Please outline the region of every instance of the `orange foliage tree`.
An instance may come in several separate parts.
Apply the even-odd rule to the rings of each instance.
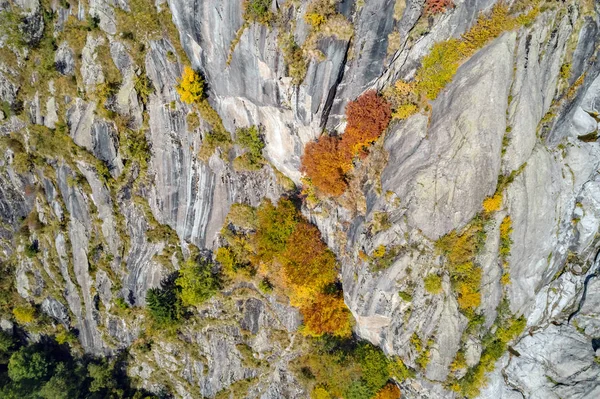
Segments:
[[[315,296],[314,300],[307,306],[299,308],[304,318],[305,333],[315,336],[320,336],[324,334],[329,334],[341,337],[348,337],[351,335],[352,321],[352,317],[342,297],[320,293]]]
[[[336,258],[321,239],[321,235],[318,229],[307,222],[300,222],[290,237],[286,250],[282,255],[283,267],[286,280],[294,289],[299,299],[309,297],[312,293],[322,291],[325,286],[334,282],[337,276],[337,269]]]
[[[389,383],[383,387],[376,395],[373,399],[400,399],[401,397],[401,392],[399,388],[394,384],[393,383]]]
[[[340,144],[340,140],[336,137],[324,135],[315,142],[308,143],[305,148],[304,154],[302,160],[301,172],[305,173],[310,178],[312,183],[321,191],[327,195],[336,196],[343,194],[347,187],[347,183],[345,179],[345,174],[348,169],[348,165],[347,156],[341,151]]]
[[[301,171],[307,175],[316,188],[325,194],[332,196],[338,196],[344,193],[347,188],[346,174],[352,167],[352,159],[366,147],[378,139],[387,127],[391,118],[391,105],[375,91],[369,91],[348,104],[346,109],[347,125],[345,132],[342,136],[341,140],[335,137],[325,135],[320,137],[317,142],[311,142],[306,145],[302,163]]]

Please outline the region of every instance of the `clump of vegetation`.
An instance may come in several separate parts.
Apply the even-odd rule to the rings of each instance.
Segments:
[[[494,6],[489,16],[480,15],[473,27],[459,38],[454,38],[434,44],[429,54],[423,58],[421,66],[417,71],[413,82],[406,82],[401,80],[393,87],[385,91],[386,97],[394,106],[394,118],[404,119],[417,112],[421,108],[425,107],[427,100],[435,100],[439,94],[453,78],[461,64],[479,49],[504,32],[529,23],[539,14],[539,6],[536,1],[531,10],[526,14],[514,16],[509,13],[509,7],[504,3],[499,3]],[[452,0],[427,0],[426,7],[426,12],[432,14],[444,11],[452,5]]]
[[[437,294],[441,293],[442,289],[442,280],[440,276],[436,274],[428,274],[424,279],[424,284],[425,290],[431,294]]]
[[[445,12],[449,9],[454,7],[453,0],[426,0],[425,4],[425,8],[424,10],[426,15],[432,15]]]
[[[31,243],[26,245],[25,244],[24,252],[25,254],[28,258],[32,258],[36,257],[39,252],[38,242],[36,241],[35,241]]]
[[[337,2],[336,0],[313,0],[309,5],[304,16],[305,22],[314,28],[318,29],[320,27],[326,22],[329,17],[333,16],[336,12],[335,6]]]
[[[175,282],[177,278],[177,272],[162,281],[159,287],[149,289],[146,293],[146,307],[153,321],[160,327],[172,326],[178,322],[183,315],[183,307],[179,293],[180,289]]]
[[[414,82],[406,82],[402,80],[398,80],[393,86],[384,90],[384,94],[386,98],[390,103],[393,109],[392,118],[403,120],[416,113],[419,109],[419,103],[420,99],[415,86]]]
[[[339,196],[345,192],[348,186],[346,175],[352,168],[352,161],[355,156],[366,152],[369,145],[378,139],[386,128],[391,118],[391,105],[374,91],[369,91],[354,101],[349,103],[346,109],[347,124],[345,132],[340,140],[338,137],[323,135],[315,142],[308,143],[305,148],[305,152],[302,158],[301,170],[309,178],[316,188],[324,194],[331,196]]]
[[[258,222],[256,211],[256,209],[246,204],[237,203],[232,205],[226,219],[227,223],[231,223],[235,226],[247,230],[254,230],[257,228]]]
[[[392,227],[392,225],[389,219],[389,216],[387,212],[378,212],[373,215],[372,230],[371,230],[373,234],[377,234],[378,232],[385,231]]]
[[[265,25],[269,25],[272,20],[274,16],[270,10],[271,2],[270,0],[248,0],[246,3],[246,7],[244,16],[246,20],[253,22],[257,22]]]
[[[16,322],[23,325],[33,323],[36,319],[36,311],[34,307],[30,305],[25,306],[18,306],[14,307],[12,311]]]
[[[265,161],[262,154],[262,150],[264,149],[265,145],[260,129],[256,126],[250,126],[252,127],[238,129],[236,133],[236,143],[246,149],[246,153],[238,157],[234,161],[234,167],[239,170],[258,170],[264,165]]]
[[[304,319],[304,329],[302,330],[304,334],[318,337],[327,334],[331,334],[343,337],[347,337],[351,335],[351,329],[350,314],[342,296],[319,293],[300,308],[302,314]]]
[[[200,127],[200,119],[198,115],[195,111],[191,111],[186,117],[186,121],[188,128],[190,131],[194,131]]]
[[[485,233],[483,229],[483,219],[477,216],[472,223],[459,235],[455,230],[441,238],[436,242],[436,246],[441,252],[445,254],[448,264],[452,285],[458,296],[458,302],[460,309],[467,313],[467,315],[472,317],[475,311],[479,306],[481,302],[480,292],[481,278],[481,268],[474,263],[475,256],[482,246],[485,239]]]
[[[3,382],[0,388],[0,396],[6,398],[78,398],[83,397],[94,398],[123,397],[138,399],[151,399],[156,397],[132,388],[129,380],[124,370],[124,364],[119,358],[112,361],[98,360],[92,357],[76,358],[63,346],[56,343],[47,337],[42,336],[40,342],[27,344],[0,330],[0,378]]]
[[[357,154],[376,141],[387,127],[391,118],[391,111],[390,104],[381,96],[374,91],[369,91],[347,104],[346,111],[347,126],[342,141],[342,145],[347,152],[352,156]]]
[[[135,78],[134,87],[143,104],[147,104],[150,96],[154,92],[154,88],[152,84],[145,71],[143,71]]]
[[[483,202],[483,208],[486,213],[490,213],[498,211],[501,207],[502,205],[503,196],[501,192],[497,192],[491,197],[487,197]]]
[[[180,289],[180,294],[181,302],[183,306],[197,306],[201,304],[216,293],[221,288],[221,282],[217,273],[213,273],[213,263],[205,259],[197,260],[190,258],[181,266],[178,276],[174,282]]]
[[[301,47],[294,39],[294,34],[296,21],[288,16],[291,14],[289,8],[281,11],[277,20],[280,33],[278,38],[279,46],[283,52],[284,60],[288,69],[288,74],[291,78],[294,85],[300,85],[306,76],[308,63],[312,59],[318,62],[324,61],[326,57],[318,47],[319,39],[332,36],[340,40],[350,40],[354,31],[354,27],[343,15],[338,13],[336,9],[337,0],[314,0],[309,3],[303,19],[309,28],[308,35]],[[293,3],[286,7],[298,6]]]
[[[195,71],[190,66],[185,66],[182,77],[176,89],[182,101],[189,104],[196,103],[203,99],[204,91],[204,79]]]
[[[290,200],[280,199],[276,206],[266,199],[256,210],[244,205],[236,206],[227,218],[228,224],[222,231],[222,236],[227,242],[227,246],[218,250],[217,258],[230,278],[234,278],[239,271],[254,271],[247,274],[252,277],[255,272],[261,280],[259,288],[268,282],[271,288],[289,297],[291,304],[299,308],[304,318],[304,326],[303,331],[306,335],[319,336],[326,334],[341,336],[351,335],[352,318],[336,285],[339,268],[335,257],[322,240],[318,229],[306,221]]]
[[[388,247],[381,245],[374,250],[369,259],[370,270],[375,273],[387,269],[392,265],[394,261],[398,256],[400,252],[401,247],[396,246]]]
[[[310,180],[312,185],[324,194],[337,197],[341,195],[347,190],[348,184],[346,178],[346,174],[350,168],[346,154],[341,147],[341,140],[335,136],[323,135],[315,142],[309,142],[305,147],[302,162],[301,170]]]
[[[274,287],[273,286],[273,285],[268,278],[266,278],[266,277],[262,279],[259,284],[259,288],[262,292],[267,293],[267,294],[272,292]]]
[[[419,337],[415,331],[411,337],[410,341],[413,346],[415,351],[419,355],[415,361],[422,369],[426,369],[430,359],[430,352],[429,348],[433,343],[430,339],[427,343],[426,347],[423,343],[420,337]]]
[[[279,45],[283,53],[284,60],[288,70],[288,74],[292,79],[292,83],[295,85],[299,85],[304,79],[308,66],[308,62],[301,47],[295,41],[293,33],[281,33],[279,40]]]
[[[413,298],[411,294],[405,291],[399,291],[398,294],[404,301],[408,302],[412,302],[412,300]]]
[[[311,398],[346,398],[361,399],[377,397],[381,399],[394,398],[393,394],[399,392],[394,384],[390,382],[391,377],[400,382],[413,376],[413,372],[404,366],[400,359],[388,359],[379,348],[368,343],[347,339],[342,340],[325,336],[312,342],[312,350],[295,361],[294,367],[297,371],[298,377],[312,389]]]
[[[199,112],[203,120],[209,124],[211,128],[209,132],[205,133],[199,156],[206,161],[214,152],[217,147],[221,146],[228,147],[231,143],[231,138],[229,133],[225,128],[219,115],[210,105],[205,97],[204,88],[204,80],[200,74],[188,66],[185,66],[182,77],[176,89],[182,101],[189,104],[193,104],[194,110],[188,116],[188,125],[192,130],[201,123],[197,116],[193,116],[196,110]]]
[[[468,369],[466,375],[459,380],[451,378],[449,382],[450,388],[465,397],[470,398],[478,397],[481,388],[487,384],[487,378],[486,373],[494,370],[496,361],[502,356],[507,349],[508,344],[522,333],[526,325],[525,317],[515,318],[509,314],[508,304],[505,299],[498,307],[498,316],[493,327],[489,330],[495,332],[486,334],[482,341],[483,350],[480,360],[478,364]]]
[[[400,399],[401,397],[401,392],[397,385],[393,383],[387,383],[382,389],[378,391],[374,398],[375,399]]]
[[[499,252],[500,258],[502,262],[503,272],[504,270],[501,280],[502,284],[506,285],[510,284],[510,277],[508,259],[513,241],[511,237],[512,229],[512,221],[510,216],[506,216],[502,221],[500,225],[500,247]]]

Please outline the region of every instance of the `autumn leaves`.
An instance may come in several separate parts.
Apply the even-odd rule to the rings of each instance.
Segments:
[[[347,125],[344,134],[340,137],[336,136],[322,135],[316,142],[312,142],[306,145],[301,170],[309,178],[311,183],[322,193],[331,196],[340,196],[345,192],[348,186],[348,174],[352,170],[354,157],[364,155],[369,145],[376,141],[387,127],[391,118],[391,107],[385,100],[374,91],[369,91],[348,104],[346,111]]]
[[[305,219],[289,199],[281,198],[276,205],[266,199],[257,209],[244,205],[234,206],[221,235],[228,244],[218,250],[217,259],[225,268],[224,272],[231,278],[235,278],[235,270],[245,270],[247,275],[263,282],[267,281],[274,294],[287,296],[293,306],[298,307],[304,318],[303,332],[307,335],[316,336],[327,334],[343,337],[351,336],[352,318],[337,284],[339,266],[334,255],[322,240],[319,230]]]

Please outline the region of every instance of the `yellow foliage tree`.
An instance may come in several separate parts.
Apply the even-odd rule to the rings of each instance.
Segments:
[[[481,297],[479,292],[477,291],[478,287],[475,287],[470,284],[466,282],[460,282],[458,285],[458,303],[461,309],[465,310],[469,309],[473,310],[480,306],[481,301]]]
[[[289,296],[293,303],[298,303],[314,296],[315,292],[321,291],[326,285],[334,282],[337,276],[337,264],[335,256],[322,241],[320,232],[316,227],[306,222],[299,222],[289,239],[286,250],[281,257],[286,280],[292,289]]]
[[[328,391],[324,388],[320,386],[316,386],[311,393],[311,399],[331,399],[331,396]]]
[[[189,104],[198,102],[203,99],[204,82],[203,78],[189,66],[184,67],[183,75],[176,89],[182,101]]]
[[[486,213],[489,213],[494,212],[500,210],[502,203],[503,198],[502,193],[497,193],[490,197],[486,198],[483,202],[483,207]]]
[[[30,306],[20,306],[13,308],[13,314],[16,321],[20,324],[27,324],[32,323],[35,319],[35,309]]]
[[[307,335],[318,336],[325,334],[329,334],[341,337],[350,337],[352,330],[352,320],[351,315],[342,297],[324,294],[317,294],[314,301],[309,305],[301,308],[300,310],[304,318],[305,327],[304,331]]]

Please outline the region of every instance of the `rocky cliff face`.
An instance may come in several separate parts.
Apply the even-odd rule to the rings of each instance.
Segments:
[[[18,2],[26,46],[15,46],[8,32],[0,41],[3,58],[0,64],[2,159],[0,163],[0,238],[3,262],[11,265],[18,296],[38,304],[53,324],[75,329],[83,351],[106,356],[127,347],[134,360],[128,372],[155,393],[170,386],[178,397],[213,397],[224,390],[230,397],[293,398],[309,397],[289,363],[303,351],[297,331],[302,321],[296,309],[243,283],[217,295],[199,310],[199,317],[181,330],[179,340],[154,342],[150,349],[138,343],[144,340],[142,305],[148,288],[155,287],[195,249],[214,250],[220,245],[218,234],[232,203],[258,204],[263,198],[276,200],[290,189],[289,178],[300,184],[300,160],[305,145],[326,130],[343,128],[345,105],[368,89],[384,89],[400,78],[410,79],[434,43],[461,36],[495,0],[457,0],[445,13],[427,17],[424,0],[341,0],[335,9],[352,27],[351,35],[335,33],[313,37],[304,17],[309,1],[272,1],[271,11],[281,17],[273,24],[247,23],[242,0],[156,2],[155,9],[140,8],[140,1]],[[504,33],[467,60],[426,112],[391,124],[385,135],[353,173],[352,195],[305,205],[302,212],[317,225],[340,259],[345,300],[356,320],[355,333],[400,358],[418,374],[401,385],[405,398],[455,397],[449,382],[466,372],[453,366],[461,355],[469,368],[478,364],[486,348],[485,336],[496,333],[501,311],[526,320],[526,329],[497,361],[481,398],[588,398],[600,395],[596,350],[600,347],[598,233],[600,226],[600,145],[597,140],[600,105],[600,63],[597,59],[599,3],[592,1],[546,1],[533,22]],[[234,169],[232,161],[242,148],[218,149],[207,158],[198,155],[214,122],[204,113],[195,124],[188,116],[196,112],[174,90],[187,59],[204,74],[210,103],[229,132],[251,125],[263,126],[267,164],[256,172]],[[447,263],[436,242],[451,232],[462,232],[481,217],[483,200],[500,192],[503,206],[483,223],[484,240],[473,261],[481,270],[481,319],[477,326],[459,307]],[[299,47],[312,39],[318,56],[307,57],[302,83],[294,82],[281,41],[287,33]],[[510,252],[502,252],[502,223],[509,216],[512,226]],[[434,294],[425,288],[424,276],[440,275],[442,291]],[[56,67],[51,75],[30,66],[35,57]],[[375,267],[374,250],[386,247],[386,267]],[[44,34],[54,38],[50,55],[44,52]],[[425,352],[415,349],[414,336],[425,344]],[[130,26],[132,13],[143,24]],[[162,22],[156,30],[148,20]],[[117,79],[117,90],[107,89]],[[43,13],[51,8],[54,19]]]

